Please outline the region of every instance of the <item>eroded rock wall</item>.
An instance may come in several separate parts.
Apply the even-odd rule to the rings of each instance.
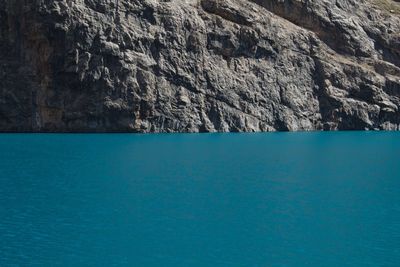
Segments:
[[[315,0],[162,0],[0,0],[0,131],[131,132],[182,132],[316,130],[381,129],[399,130],[400,121],[400,17],[396,9],[389,9],[381,4],[383,0],[339,0],[335,1]],[[397,8],[400,4],[394,1],[387,0],[388,7]]]

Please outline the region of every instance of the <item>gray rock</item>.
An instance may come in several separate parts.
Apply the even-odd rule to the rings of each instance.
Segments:
[[[30,0],[0,0],[0,131],[85,132],[173,132],[343,130],[400,130],[400,2],[388,0],[307,0]]]

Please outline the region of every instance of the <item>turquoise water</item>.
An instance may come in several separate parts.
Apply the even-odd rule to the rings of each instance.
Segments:
[[[400,133],[380,132],[341,132],[337,133],[308,133],[165,135],[47,135],[22,135],[18,134],[0,135],[0,266],[127,266],[150,267],[203,267],[330,266],[400,266]]]

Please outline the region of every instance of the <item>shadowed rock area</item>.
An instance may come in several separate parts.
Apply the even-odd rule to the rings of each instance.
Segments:
[[[400,130],[400,2],[388,0],[144,0],[0,0],[0,132],[216,132],[327,130]]]

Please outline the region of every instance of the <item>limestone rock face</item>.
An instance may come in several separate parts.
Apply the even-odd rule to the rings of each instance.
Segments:
[[[0,131],[87,132],[182,132],[273,131],[379,129],[400,130],[400,2],[391,0],[112,0],[0,0]]]

